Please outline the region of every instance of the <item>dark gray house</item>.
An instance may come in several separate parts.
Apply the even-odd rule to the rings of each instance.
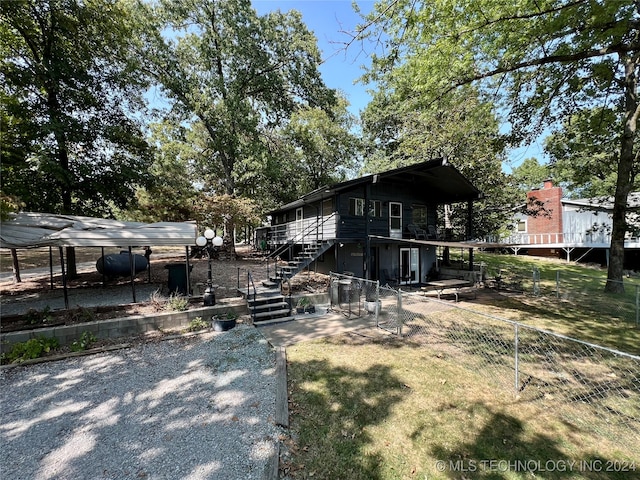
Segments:
[[[283,261],[278,275],[291,277],[307,266],[320,272],[351,273],[359,277],[403,284],[419,284],[426,281],[428,273],[436,261],[436,245],[452,244],[451,239],[441,238],[436,227],[438,205],[462,203],[466,204],[468,219],[466,237],[455,240],[466,240],[471,238],[470,226],[473,213],[473,201],[481,198],[481,193],[460,172],[443,160],[434,160],[422,163],[362,177],[315,190],[297,200],[270,212],[271,224],[266,231],[266,240],[272,255],[279,256]]]

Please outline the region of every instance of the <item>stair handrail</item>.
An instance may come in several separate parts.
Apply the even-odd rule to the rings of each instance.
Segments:
[[[336,213],[334,211],[331,215],[323,216],[316,216],[316,222],[309,224],[307,228],[297,233],[293,238],[289,239],[283,244],[272,252],[269,253],[268,257],[277,257],[293,244],[297,243],[297,241],[306,237],[310,235],[315,231],[317,234],[320,228],[324,226],[329,220],[335,219]],[[322,221],[318,221],[318,218],[322,218]],[[318,237],[316,234],[316,238]]]
[[[250,285],[253,289],[253,297],[254,307],[255,307],[255,303],[257,294],[257,292],[251,271],[252,270],[247,270],[247,302],[249,301],[250,289]],[[255,308],[251,308],[251,310],[250,308],[251,314],[252,322],[255,322]]]

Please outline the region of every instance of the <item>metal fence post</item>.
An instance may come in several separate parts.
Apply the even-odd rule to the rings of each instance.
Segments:
[[[637,328],[640,324],[640,285],[636,285],[636,326]]]
[[[403,325],[402,318],[402,292],[400,288],[398,288],[397,301],[397,334],[400,338],[402,335],[402,323]]]
[[[378,325],[378,321],[379,311],[381,307],[380,292],[380,282],[378,279],[375,284],[375,294],[374,298],[375,302],[375,320],[376,326]]]
[[[517,396],[519,389],[519,331],[519,327],[518,323],[515,323],[515,329],[514,348],[514,352],[515,384],[515,393]]]

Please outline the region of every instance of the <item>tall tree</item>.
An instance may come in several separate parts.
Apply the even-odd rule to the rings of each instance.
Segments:
[[[184,120],[205,132],[202,158],[199,165],[205,192],[237,196],[237,179],[247,172],[247,163],[253,168],[264,168],[268,157],[268,134],[274,127],[285,125],[292,113],[300,107],[326,107],[335,103],[335,92],[326,88],[317,69],[320,59],[314,35],[305,27],[298,12],[282,13],[278,11],[259,17],[248,0],[222,0],[214,2],[203,0],[162,0],[153,11],[159,22],[158,29],[167,35],[157,36],[153,48],[149,50],[150,70],[156,77],[164,93],[173,103],[174,112],[182,114]],[[229,223],[225,230],[230,235],[233,231],[233,226]]]
[[[2,189],[5,194],[18,195],[29,210],[92,215],[113,215],[113,207],[124,207],[132,200],[136,186],[146,181],[145,173],[150,157],[139,123],[133,115],[140,109],[143,78],[136,71],[135,56],[131,55],[131,43],[136,40],[134,15],[123,0],[17,0],[0,3],[0,87],[4,110],[2,119],[8,123],[3,129],[2,155]],[[67,270],[70,276],[76,276],[75,251],[70,247],[67,251]]]
[[[513,202],[513,193],[506,183],[506,176],[502,173],[500,153],[503,145],[491,104],[480,100],[477,91],[468,87],[457,92],[445,103],[444,99],[438,105],[428,102],[415,91],[409,78],[419,75],[418,71],[407,68],[400,76],[391,75],[385,76],[384,87],[377,91],[373,100],[363,112],[363,127],[368,153],[364,168],[367,172],[375,172],[438,158],[444,158],[472,180],[475,185],[486,194],[484,199],[477,204],[472,227],[474,236],[483,236],[494,233],[512,213],[509,207]],[[467,228],[466,204],[461,210],[458,206],[448,207],[444,214],[446,226],[463,235]]]
[[[620,151],[620,136],[623,124],[622,112],[608,108],[594,108],[580,111],[566,119],[559,128],[554,129],[545,142],[545,150],[551,158],[550,166],[556,179],[567,185],[570,196],[575,198],[584,197],[613,196],[615,192]],[[638,189],[637,169],[633,168],[630,175],[631,189]],[[636,152],[640,151],[637,144],[640,140],[636,135],[634,148]]]
[[[4,112],[3,140],[2,186],[5,193],[19,195],[28,209],[64,213],[111,215],[113,206],[124,207],[130,202],[137,185],[146,181],[145,172],[150,160],[140,123],[134,115],[139,111],[144,80],[135,70],[135,60],[131,53],[131,43],[136,38],[134,18],[126,2],[114,0],[17,0],[0,3],[1,22],[0,27],[0,81]]]
[[[136,193],[137,202],[122,215],[138,221],[172,221],[179,222],[194,219],[194,206],[198,197],[198,192],[194,180],[193,167],[195,160],[200,154],[197,149],[191,130],[184,126],[167,120],[161,122],[153,123],[149,127],[150,135],[149,140],[154,147],[154,160],[149,170],[153,180],[151,184],[138,189]]]
[[[386,54],[374,58],[372,78],[418,65],[421,75],[413,78],[416,91],[436,101],[462,85],[477,82],[487,94],[494,94],[503,101],[501,106],[507,110],[514,141],[540,134],[545,126],[584,109],[596,106],[617,109],[623,119],[619,139],[619,154],[617,158],[610,262],[606,291],[622,291],[625,225],[625,213],[633,175],[638,166],[637,151],[634,146],[639,106],[637,94],[638,70],[640,60],[639,23],[640,6],[637,1],[623,0],[603,2],[590,0],[479,0],[463,3],[440,0],[421,2],[413,0],[389,0],[378,3],[368,20],[385,34]]]
[[[360,139],[353,132],[357,122],[356,118],[347,110],[348,102],[341,97],[334,108],[329,111],[324,110],[318,107],[307,107],[294,112],[284,133],[284,137],[290,141],[299,157],[303,171],[302,177],[301,194],[331,184],[345,180],[353,171],[359,163],[360,151]]]

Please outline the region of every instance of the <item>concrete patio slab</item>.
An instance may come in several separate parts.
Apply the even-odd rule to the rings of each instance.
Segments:
[[[330,312],[312,315],[299,316],[294,320],[286,322],[268,325],[254,324],[271,345],[275,347],[289,346],[298,343],[322,338],[357,330],[381,330],[377,328],[374,315],[364,315],[359,317],[349,316],[343,313],[328,311]]]

